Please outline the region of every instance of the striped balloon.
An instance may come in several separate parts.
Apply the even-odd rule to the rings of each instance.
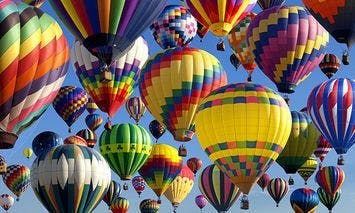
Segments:
[[[3,181],[10,191],[14,193],[17,197],[17,201],[23,192],[24,193],[30,185],[30,169],[27,167],[23,165],[11,165],[6,168],[6,173],[2,175]]]
[[[258,3],[262,10],[265,10],[272,7],[276,6],[280,6],[284,4],[286,0],[257,0]]]
[[[273,198],[276,203],[277,208],[278,207],[280,202],[284,197],[287,193],[289,189],[289,186],[287,181],[281,178],[274,178],[273,180],[272,178],[267,186],[267,188],[268,192],[272,198]]]
[[[70,144],[71,145],[62,145],[53,149],[45,155],[42,155],[35,160],[31,169],[31,186],[37,197],[48,211],[60,213],[71,212],[81,213],[92,212],[99,203],[107,191],[111,180],[111,172],[109,167],[104,158],[95,150],[87,147]]]
[[[227,212],[230,208],[235,202],[237,200],[241,193],[237,186],[233,184],[230,180],[217,166],[213,164],[206,167],[202,172],[199,177],[199,188],[201,192],[207,199],[210,204],[219,212]]]
[[[205,196],[201,194],[201,195],[196,196],[195,198],[195,202],[198,207],[202,210],[208,203],[208,201]]]
[[[88,50],[94,55],[100,59],[96,62],[109,66],[116,58],[124,55],[132,46],[134,42],[162,11],[166,4],[166,0],[151,0],[147,1],[143,0],[104,0],[86,0],[85,3],[74,0],[50,0],[51,5],[61,20],[73,34],[75,38],[79,39]]]
[[[340,61],[336,55],[332,54],[326,54],[323,59],[319,65],[319,66],[321,70],[329,79],[337,72],[340,67]]]
[[[113,213],[128,213],[129,208],[130,204],[128,199],[121,197],[116,197],[113,201],[111,205],[110,204],[110,209],[112,212]]]
[[[247,33],[248,43],[254,55],[256,63],[265,75],[276,84],[279,92],[286,93],[293,93],[297,85],[309,76],[313,70],[317,67],[323,58],[325,49],[329,39],[329,33],[302,7],[294,6],[273,7],[258,14],[250,25]]]
[[[203,25],[209,28],[212,33],[217,36],[222,37],[226,36],[239,21],[249,12],[253,9],[256,3],[256,0],[226,0],[222,1],[200,0],[186,0],[186,3],[190,10],[193,16]]]
[[[98,108],[98,107],[91,97],[88,97],[88,101],[87,103],[86,110],[90,113],[88,114],[93,114]]]
[[[21,1],[32,6],[37,7],[38,7],[38,8],[42,6],[42,4],[47,0],[23,0]]]
[[[7,209],[8,210],[12,207],[14,203],[14,199],[11,195],[7,194],[3,194],[1,195],[0,196],[0,205],[7,213]]]
[[[270,177],[267,173],[264,173],[259,179],[257,182],[257,184],[261,187],[262,191],[264,191],[266,187],[267,187],[269,183],[271,178]]]
[[[143,177],[140,176],[136,176],[132,179],[132,183],[133,187],[138,194],[140,198],[140,194],[144,191],[146,184],[143,178]]]
[[[305,182],[305,185],[307,185],[307,181],[313,174],[316,170],[318,165],[317,161],[315,157],[312,156],[308,158],[301,167],[297,170],[298,174],[302,177]]]
[[[106,84],[102,79],[102,71],[100,66],[99,59],[92,55],[90,53],[80,42],[76,41],[72,50],[71,58],[74,64],[76,70],[76,74],[79,79],[81,84],[89,94],[90,96],[100,109],[102,111],[106,113],[112,118],[118,110],[132,93],[139,76],[141,69],[148,58],[148,46],[145,40],[140,36],[134,43],[131,49],[124,55],[118,58],[112,62],[108,69],[112,76],[112,80]]]
[[[193,130],[195,113],[201,100],[209,94],[213,90],[225,85],[227,82],[227,75],[217,58],[205,51],[194,48],[185,47],[179,48],[168,49],[155,55],[149,59],[142,71],[139,87],[140,93],[143,101],[150,112],[159,122],[164,124],[173,135],[175,140],[180,141],[187,141],[191,140],[194,134]]]
[[[331,166],[326,166],[328,167],[324,167],[319,170],[318,171],[315,178],[319,186],[330,195],[334,195],[337,191],[339,191],[344,182],[345,178],[345,174],[343,170],[339,167]]]
[[[158,213],[159,211],[160,205],[156,200],[148,199],[144,199],[146,200],[142,200],[139,206],[140,212],[143,213]]]
[[[150,132],[156,140],[156,143],[160,137],[165,133],[166,129],[166,127],[158,121],[156,120],[154,120],[150,122],[149,126],[149,130]]]
[[[194,174],[195,176],[197,172],[202,167],[203,163],[201,159],[194,157],[191,158],[187,160],[187,163],[186,163],[189,168]]]
[[[355,103],[355,81],[351,79],[338,78],[340,79],[332,79],[322,83],[314,88],[311,92],[308,98],[307,108],[308,112],[317,128],[322,134],[327,141],[329,141],[337,153],[341,155],[346,153],[351,146],[355,143],[355,109],[354,111]]]
[[[76,121],[85,110],[86,109],[86,105],[88,101],[88,97],[86,93],[83,89],[73,86],[65,86],[61,88],[60,89],[57,96],[56,97],[53,102],[53,106],[58,115],[63,119],[68,126],[69,127],[69,131],[70,133],[70,128],[72,124]]]
[[[131,119],[132,117],[135,121],[137,125],[138,124],[140,119],[142,118],[146,110],[146,108],[143,102],[140,97],[130,97],[126,102],[125,106],[127,111],[130,116]]]
[[[113,180],[111,180],[110,184],[106,193],[103,198],[103,201],[110,207],[114,200],[115,199],[119,196],[121,192],[121,188],[120,184]]]
[[[103,119],[101,115],[94,113],[92,114],[90,114],[85,117],[85,122],[87,126],[91,131],[95,131],[102,125],[103,121]]]
[[[317,193],[311,189],[309,188],[300,188],[293,191],[290,197],[290,202],[292,207],[295,212],[296,213],[315,213],[317,207],[319,203],[319,199]]]
[[[80,146],[85,146],[86,148],[87,144],[87,143],[85,139],[79,136],[75,135],[72,135],[70,136],[65,139],[64,140],[64,144],[70,145],[68,144],[74,144]]]
[[[75,134],[78,136],[84,139],[85,140],[88,147],[93,148],[95,145],[97,141],[97,137],[95,133],[89,129],[83,129],[79,131]]]
[[[16,4],[11,0],[0,1],[1,30],[0,41],[1,52],[0,56],[0,71],[1,75],[0,82],[0,149],[9,148],[13,147],[19,134],[37,120],[45,111],[55,98],[63,82],[67,72],[69,57],[69,52],[68,43],[58,23],[48,15],[37,8],[28,6],[27,4],[21,3]]]
[[[189,12],[186,7],[178,5],[167,5],[157,19],[154,21],[150,27],[155,40],[161,48],[166,49],[176,47],[180,47],[188,45],[192,40],[196,34],[198,26],[196,21],[194,17]]]
[[[320,201],[329,211],[331,213],[332,210],[335,205],[336,205],[340,198],[341,194],[341,190],[338,191],[333,195],[328,194],[327,192],[320,187],[320,188],[317,189],[317,193]]]
[[[182,168],[183,164],[182,158],[178,155],[178,151],[173,147],[169,145],[163,144],[155,144],[149,157],[143,166],[140,168],[139,173],[144,179],[148,186],[153,190],[160,200],[160,196],[167,190],[170,185],[179,174]]]
[[[143,166],[151,153],[152,149],[151,139],[149,133],[142,127],[137,125],[131,124],[125,123],[127,124],[121,124],[113,125],[111,129],[107,130],[107,128],[101,135],[99,141],[100,152],[107,161],[113,171],[123,180],[130,180],[135,173]]]
[[[314,155],[318,158],[319,158],[321,163],[322,163],[328,153],[332,148],[332,145],[321,135],[318,140],[317,147],[315,151],[314,150]]]

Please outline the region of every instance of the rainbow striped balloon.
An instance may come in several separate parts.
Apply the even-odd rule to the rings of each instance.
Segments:
[[[331,166],[327,166],[325,167],[324,167],[319,170],[318,171],[316,175],[316,181],[320,187],[328,193],[328,194],[333,195],[338,191],[339,191],[344,182],[345,178],[345,172],[339,167]]]
[[[3,180],[5,184],[11,192],[12,191],[17,197],[17,201],[23,192],[24,193],[26,190],[30,185],[30,169],[27,167],[23,165],[11,165],[7,167],[6,172],[6,173],[2,175]]]
[[[265,75],[276,84],[279,92],[286,93],[293,93],[296,86],[310,75],[313,70],[319,65],[324,56],[325,48],[329,40],[329,34],[313,17],[307,10],[302,7],[294,6],[273,7],[258,14],[250,25],[247,33],[248,43],[254,55],[256,63]]]
[[[293,191],[290,197],[290,200],[291,206],[295,212],[296,213],[312,213],[316,212],[316,209],[319,203],[319,199],[317,193],[313,190],[309,188],[300,188]]]
[[[37,8],[29,6],[23,3],[15,3],[10,0],[0,1],[0,13],[1,19],[0,28],[2,32],[0,36],[0,74],[0,127],[1,131],[0,148],[12,148],[16,140],[7,143],[3,141],[3,135],[7,134],[17,138],[15,134],[19,134],[39,118],[45,111],[56,96],[60,87],[63,82],[67,72],[69,56],[69,50],[67,41],[58,23],[48,15]]]
[[[267,188],[269,195],[273,198],[276,203],[277,208],[278,207],[280,202],[288,192],[289,188],[288,182],[282,178],[273,178],[275,179],[271,179],[267,186]]]
[[[121,197],[116,197],[113,201],[111,205],[110,204],[110,209],[112,212],[113,213],[128,213],[128,212],[130,205],[129,200],[125,198]]]

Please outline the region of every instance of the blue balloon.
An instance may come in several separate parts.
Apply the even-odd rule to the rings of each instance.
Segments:
[[[46,131],[37,135],[34,139],[32,143],[32,149],[36,156],[39,156],[45,154],[50,151],[53,147],[56,147],[63,144],[63,140],[61,136],[56,133],[50,131]]]
[[[296,212],[314,212],[314,211],[317,207],[319,203],[319,199],[317,193],[311,189],[309,188],[300,188],[293,191],[293,192],[290,197],[290,202],[292,207],[295,211]]]

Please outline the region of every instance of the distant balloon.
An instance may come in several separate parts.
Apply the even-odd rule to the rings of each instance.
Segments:
[[[110,209],[112,212],[113,213],[126,213],[130,212],[128,211],[130,204],[128,199],[121,197],[116,197],[113,201],[111,205],[110,204]]]
[[[336,205],[340,198],[341,194],[341,190],[339,190],[333,195],[328,194],[327,192],[320,187],[320,188],[317,189],[317,192],[319,199],[321,202],[329,211],[331,213],[332,210],[335,205]]]
[[[87,126],[90,130],[95,131],[102,125],[103,121],[103,119],[101,115],[93,113],[94,114],[90,114],[86,116],[85,121],[85,122]]]
[[[203,164],[201,159],[194,157],[191,158],[187,160],[187,165],[194,174],[196,175],[197,171],[200,170]]]
[[[318,165],[317,161],[315,157],[311,156],[311,158],[310,156],[301,167],[297,170],[298,174],[302,177],[305,182],[305,185],[307,185],[307,182],[308,180],[313,174],[316,170]]]
[[[154,120],[150,122],[149,126],[149,130],[153,136],[156,140],[156,143],[157,141],[165,132],[166,131],[166,127],[162,124],[156,120]]]
[[[24,148],[23,151],[23,156],[27,158],[28,160],[33,154],[33,150],[30,148]]]
[[[322,163],[328,153],[332,148],[331,144],[321,135],[318,140],[317,147],[315,151],[314,150],[314,154],[318,159],[319,157],[320,162]]]
[[[7,167],[6,172],[6,173],[2,175],[3,180],[8,189],[16,195],[18,200],[22,193],[24,193],[30,185],[30,169],[27,167],[23,165],[11,165]]]
[[[198,207],[202,210],[208,203],[208,201],[204,195],[199,195],[195,197],[195,202]]]
[[[88,97],[88,101],[86,106],[86,110],[87,110],[89,114],[93,114],[98,108],[98,107],[91,97]]]
[[[5,159],[1,154],[0,157],[0,175],[2,175],[6,173],[7,164]]]
[[[103,199],[104,202],[110,207],[114,200],[115,199],[119,196],[121,192],[121,188],[120,184],[113,180],[112,179],[109,185],[108,190],[104,196]]]
[[[200,38],[201,40],[199,41],[203,41],[202,40],[208,32],[208,30],[209,32],[208,27],[204,26],[204,25],[197,21],[197,34]]]
[[[331,166],[328,166],[324,167],[319,170],[318,171],[316,175],[316,181],[321,188],[330,195],[334,195],[336,192],[340,190],[342,185],[343,185],[345,178],[345,174],[343,170],[339,167]]]
[[[141,193],[144,191],[146,184],[143,178],[144,177],[139,176],[135,176],[132,180],[132,183],[133,187],[138,194],[140,198]]]
[[[10,195],[6,194],[2,194],[1,196],[0,194],[0,205],[7,213],[7,209],[8,210],[13,206],[14,202],[14,198]]]
[[[290,197],[290,202],[292,207],[295,212],[296,213],[314,213],[319,203],[319,201],[318,196],[316,192],[309,188],[299,188],[292,192],[291,196]]]
[[[273,178],[275,179],[271,179],[267,187],[268,192],[272,198],[273,198],[276,203],[276,207],[278,207],[280,202],[284,197],[287,193],[289,189],[289,185],[288,185],[287,181],[281,178]]]
[[[158,213],[159,211],[160,205],[156,200],[150,199],[146,199],[142,201],[141,202],[139,206],[140,212],[143,213]]]
[[[45,154],[53,148],[55,147],[63,144],[63,140],[59,134],[49,131],[44,131],[36,136],[33,140],[32,143],[32,148],[36,156],[39,157],[40,155]]]
[[[64,144],[73,144],[81,146],[87,146],[87,143],[85,139],[79,136],[75,135],[70,135],[72,136],[68,136],[64,141]]]
[[[143,102],[140,97],[130,97],[126,102],[125,106],[127,111],[131,118],[135,120],[136,124],[138,124],[140,120],[143,116],[146,110],[146,108]]]
[[[286,0],[257,0],[258,3],[262,10],[265,10],[275,6],[280,6],[284,4]]]
[[[234,67],[236,70],[238,69],[241,64],[241,63],[235,54],[234,53],[230,55],[230,62]]]
[[[89,129],[84,129],[80,130],[80,131],[76,133],[76,135],[82,138],[86,141],[86,145],[91,148],[92,148],[96,145],[97,141],[97,137],[95,133]]]
[[[267,187],[269,183],[271,178],[270,177],[267,173],[264,173],[259,179],[257,182],[257,184],[261,187],[262,191],[264,191],[266,187]]]
[[[329,79],[339,70],[340,66],[340,61],[337,57],[336,55],[332,54],[326,54],[323,59],[319,65],[319,66],[321,70]]]

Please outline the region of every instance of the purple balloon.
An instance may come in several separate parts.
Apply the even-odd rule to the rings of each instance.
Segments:
[[[206,206],[208,202],[204,195],[199,195],[195,197],[195,202],[197,206],[201,209],[202,209]]]

